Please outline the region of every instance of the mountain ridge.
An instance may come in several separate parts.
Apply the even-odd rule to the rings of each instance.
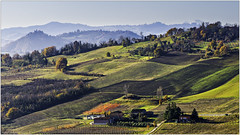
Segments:
[[[199,22],[188,23],[176,24],[172,24],[168,25],[161,22],[156,22],[149,24],[129,25],[115,25],[95,26],[90,26],[85,24],[75,23],[62,23],[58,22],[54,21],[56,22],[50,22],[46,24],[40,25],[36,25],[24,27],[20,27],[6,28],[1,30],[2,32],[2,41],[2,46],[4,46],[9,43],[18,39],[26,35],[26,34],[35,30],[39,30],[43,31],[48,34],[51,35],[55,36],[60,34],[78,30],[84,31],[91,30],[104,30],[111,31],[122,30],[122,31],[126,30],[131,31],[138,34],[143,33],[143,35],[154,34],[160,34],[164,33],[169,29],[175,27],[180,28],[186,28],[195,27],[199,25]]]
[[[56,46],[58,49],[62,47],[66,44],[71,42],[78,41],[86,42],[94,44],[98,44],[102,42],[107,41],[111,38],[111,39],[118,40],[121,36],[125,37],[136,38],[140,38],[140,36],[130,31],[106,31],[100,30],[80,31],[76,31],[67,33],[59,34],[61,35],[53,36],[49,35],[44,32],[39,30],[35,30],[35,31],[29,33],[17,40],[9,43],[6,45],[2,47],[2,51],[10,53],[11,55],[15,53],[24,54],[28,52],[32,52],[33,50],[37,50],[42,51],[40,50],[50,46]]]

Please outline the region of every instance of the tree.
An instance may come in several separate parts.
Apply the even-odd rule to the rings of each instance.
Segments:
[[[225,45],[221,47],[219,51],[220,52],[220,56],[223,56],[228,55],[228,51],[229,51],[228,47]]]
[[[194,121],[198,121],[199,120],[198,113],[195,108],[194,108],[191,115],[191,119],[196,120]]]
[[[17,53],[15,54],[14,54],[12,58],[15,59],[21,59],[22,57]]]
[[[8,118],[13,119],[18,117],[19,115],[19,109],[14,107],[13,107],[9,109],[5,116]]]
[[[152,35],[150,39],[150,41],[154,41],[156,37],[153,35]]]
[[[107,52],[106,55],[107,57],[111,57],[111,56],[110,52]]]
[[[126,98],[128,94],[129,85],[125,84],[123,87],[125,96]]]
[[[31,59],[32,59],[31,63],[34,64],[42,64],[43,65],[48,63],[45,63],[45,60],[39,52],[38,50],[34,50],[31,54]]]
[[[50,46],[52,47],[48,47],[43,50],[43,55],[46,57],[55,56],[57,53],[56,47],[54,46]]]
[[[164,118],[167,120],[176,119],[178,119],[181,114],[181,110],[180,107],[177,107],[175,102],[172,102],[172,104],[169,103],[164,114]]]
[[[154,55],[156,58],[161,56],[165,54],[165,53],[162,48],[158,47],[154,50]]]
[[[11,66],[12,64],[12,59],[10,55],[8,54],[4,54],[2,57],[2,64],[7,66]]]
[[[217,47],[217,49],[220,49],[223,45],[223,41],[220,41]]]
[[[56,69],[57,70],[64,71],[66,69],[67,65],[67,59],[62,57],[58,59],[56,63],[56,67],[55,65]]]
[[[161,86],[159,86],[159,88],[157,90],[157,98],[162,99],[163,93],[163,91],[161,90],[163,90]]]
[[[216,49],[217,45],[216,41],[214,40],[212,40],[210,44],[211,49],[214,50]]]
[[[31,54],[29,52],[27,53],[24,55],[23,54],[23,58],[26,62],[31,63],[32,59]]]

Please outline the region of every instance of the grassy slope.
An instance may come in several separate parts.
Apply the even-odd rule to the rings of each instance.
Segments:
[[[239,119],[237,116],[233,115],[234,116],[227,116],[209,117],[204,117],[204,119],[206,119],[210,121],[209,123],[198,123],[194,124],[186,123],[165,123],[154,133],[157,134],[238,134],[239,132]]]
[[[178,99],[179,102],[191,102],[199,99],[203,99],[220,98],[234,97],[238,98],[239,96],[239,75],[236,76],[232,79],[223,85],[220,86],[214,89],[207,91],[206,92],[195,95],[185,97],[181,98]]]
[[[227,57],[223,59],[214,59],[201,61],[181,69],[159,78],[153,80],[145,81],[125,81],[105,87],[101,88],[101,90],[106,91],[123,91],[122,87],[126,84],[130,84],[129,92],[135,94],[152,95],[156,93],[156,89],[161,85],[164,89],[164,94],[174,95],[178,94],[178,97],[189,96],[187,95],[197,94],[217,87],[231,79],[238,74],[238,60],[238,54],[234,54],[233,56]],[[202,87],[196,87],[199,83],[195,83],[201,80],[201,82],[205,82],[207,87],[200,89]],[[212,75],[217,75],[219,79],[221,77],[223,80],[218,79],[214,80],[215,77]],[[95,80],[101,84],[100,81],[104,82],[104,78],[101,80]],[[211,78],[211,81],[206,81]],[[121,74],[125,74],[123,71]],[[111,77],[114,78],[114,76]],[[127,72],[129,71],[124,71]]]
[[[118,83],[125,80],[149,80],[166,75],[177,70],[182,68],[186,66],[182,66],[168,65],[151,62],[134,62],[136,63],[131,63],[131,65],[124,68],[107,76],[97,80],[92,81],[90,84],[98,88],[105,87],[113,84]]]
[[[48,109],[24,116],[15,120],[15,122],[12,126],[20,127],[42,121],[46,121],[50,118],[63,117],[72,117],[97,105],[102,102],[105,102],[121,96],[121,94],[111,92],[122,92],[122,87],[125,83],[130,84],[130,93],[140,93],[148,95],[154,94],[159,85],[164,86],[164,94],[179,94],[183,93],[190,94],[189,88],[192,88],[195,82],[207,77],[211,74],[224,69],[227,64],[229,66],[238,64],[238,57],[234,56],[221,60],[222,59],[207,60],[190,66],[184,65],[179,66],[173,65],[168,65],[154,62],[126,61],[129,58],[123,58],[110,61],[109,62],[99,63],[93,66],[91,65],[76,68],[76,71],[87,70],[90,68],[94,69],[90,72],[103,73],[110,76],[99,79],[92,83],[94,85],[99,87],[108,86],[101,89],[101,91],[110,92],[105,95],[99,95],[99,93],[94,93],[87,96],[81,99],[55,106]],[[127,51],[143,45],[148,45],[145,43],[139,43],[133,45],[126,48],[122,48],[121,46],[116,46],[104,48],[86,53],[76,55],[72,56],[65,56],[69,59],[69,64],[75,64],[81,62],[99,58],[105,56],[108,51],[112,54],[120,56],[120,55],[129,57]],[[41,72],[46,75],[46,78],[59,75],[62,79],[67,77],[60,75],[49,74],[47,70],[46,72]],[[152,79],[157,78],[159,79],[144,81],[129,81],[121,82],[121,81],[130,79],[135,80],[141,80]],[[125,64],[122,66],[117,63],[121,61]],[[111,85],[113,80],[118,84]],[[213,86],[211,88],[215,86],[215,82],[209,85]],[[42,69],[35,70],[40,73]],[[105,65],[107,67],[97,68],[103,66],[101,65]],[[105,69],[109,69],[109,71],[104,71]],[[227,80],[232,78],[229,76]],[[226,74],[220,74],[224,76]],[[146,42],[149,44],[150,42]]]

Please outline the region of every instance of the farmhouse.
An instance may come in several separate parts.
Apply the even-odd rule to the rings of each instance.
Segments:
[[[191,115],[183,115],[179,116],[179,122],[183,122],[184,123],[192,121],[191,120]]]
[[[87,116],[83,118],[85,119],[92,120],[96,118],[106,117],[104,116],[106,115],[87,115]]]
[[[94,125],[106,125],[112,123],[113,123],[113,119],[109,117],[102,117],[100,118],[95,118],[94,121]]]

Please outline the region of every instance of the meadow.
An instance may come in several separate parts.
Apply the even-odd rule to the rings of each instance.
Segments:
[[[232,53],[228,56],[222,57],[212,57],[208,59],[202,59],[202,53],[193,53],[173,51],[166,55],[156,58],[150,56],[130,55],[130,51],[137,49],[139,47],[146,47],[157,43],[157,41],[146,41],[144,42],[136,43],[126,47],[120,46],[110,46],[87,52],[73,55],[60,55],[47,58],[49,61],[56,60],[61,57],[67,58],[68,62],[68,74],[63,72],[57,71],[54,66],[50,66],[31,68],[20,70],[9,68],[4,69],[1,75],[2,79],[3,97],[7,97],[10,93],[14,97],[28,91],[30,94],[40,90],[40,86],[35,84],[35,80],[43,80],[50,83],[51,81],[55,80],[56,85],[46,84],[46,86],[51,87],[50,91],[56,90],[55,98],[59,94],[64,93],[64,89],[76,87],[76,82],[81,80],[85,82],[87,86],[94,87],[94,91],[90,91],[80,94],[74,98],[70,96],[69,100],[65,100],[56,104],[37,109],[31,113],[6,122],[2,126],[2,133],[18,133],[22,134],[43,133],[86,133],[90,134],[95,133],[100,133],[145,134],[151,131],[153,127],[148,128],[142,127],[88,126],[91,120],[78,119],[84,114],[101,113],[105,111],[115,111],[119,110],[128,113],[133,109],[145,109],[148,111],[152,111],[159,116],[152,119],[160,123],[163,119],[163,114],[168,104],[175,101],[184,113],[190,114],[195,107],[199,114],[211,114],[220,113],[239,114],[239,104],[238,97],[239,89],[239,63],[238,52]],[[237,133],[237,119],[231,116],[216,119],[211,117],[205,118],[217,122],[219,124],[208,123],[182,124],[164,123],[156,133],[164,134],[173,133]],[[168,95],[171,99],[160,106],[156,94],[158,87],[162,86],[164,95]],[[138,100],[124,99],[124,86],[129,85],[128,93],[140,97]],[[196,45],[198,49],[205,50],[209,42],[201,42]],[[174,43],[171,37],[166,37],[162,39]],[[64,84],[65,81],[66,85],[58,89],[57,85]],[[111,57],[106,56],[106,52],[110,52]],[[237,46],[235,42],[231,44],[234,48]],[[28,86],[34,87],[29,90]],[[12,88],[8,92],[7,88]],[[50,92],[46,90],[44,94]],[[102,76],[93,76],[98,74]],[[82,75],[75,75],[78,73]]]
[[[208,117],[202,117],[207,120],[208,120],[208,122],[202,123],[165,123],[158,129],[153,133],[158,134],[200,134],[238,134],[239,132],[239,116],[237,115],[232,115],[230,116],[226,116]]]

